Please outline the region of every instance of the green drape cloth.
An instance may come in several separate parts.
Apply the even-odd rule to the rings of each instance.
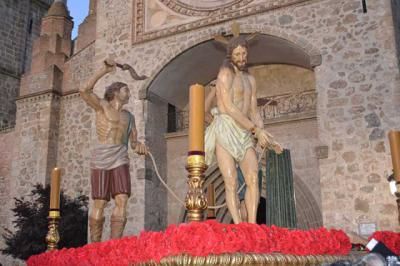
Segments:
[[[266,200],[266,221],[267,225],[273,225],[291,228],[296,228],[297,224],[296,216],[294,192],[293,175],[291,162],[290,151],[285,149],[282,154],[278,155],[272,150],[267,151],[266,158],[267,159],[266,176],[267,195]]]

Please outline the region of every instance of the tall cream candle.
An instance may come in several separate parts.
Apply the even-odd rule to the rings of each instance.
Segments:
[[[189,106],[189,153],[194,152],[204,152],[204,127],[205,105],[205,91],[203,85],[195,84],[190,87]]]
[[[50,200],[50,209],[59,209],[60,207],[60,193],[61,173],[61,169],[57,168],[54,168],[52,171],[51,175]]]

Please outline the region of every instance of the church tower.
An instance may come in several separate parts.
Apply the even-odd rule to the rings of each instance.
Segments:
[[[33,184],[40,183],[47,183],[51,169],[55,166],[57,157],[57,149],[61,85],[62,87],[64,65],[71,54],[71,33],[73,26],[72,18],[70,16],[65,1],[60,0],[56,0],[51,6],[46,15],[42,21],[40,37],[34,41],[32,55],[32,61],[30,71],[23,75],[21,82],[20,94],[17,100],[17,113],[15,134],[19,136],[19,141],[15,150],[18,159],[24,157],[25,164],[16,159],[13,164],[12,176],[18,177],[16,182],[20,182]]]
[[[0,42],[0,132],[10,129],[15,125],[15,117],[16,109],[15,100],[19,93],[20,82],[22,74],[30,70],[32,48],[33,42],[40,34],[41,21],[54,0],[21,0],[17,1],[9,0],[0,1],[0,31],[1,35]]]

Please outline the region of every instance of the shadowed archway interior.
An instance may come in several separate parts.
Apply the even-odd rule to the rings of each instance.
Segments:
[[[180,109],[182,109],[187,105],[188,99],[188,90],[191,85],[197,83],[204,85],[215,79],[219,69],[225,57],[225,48],[220,44],[213,40],[208,40],[188,49],[169,62],[156,76],[148,88],[147,93],[156,95]],[[308,69],[312,69],[311,61],[309,56],[305,51],[295,44],[284,39],[270,35],[260,34],[250,43],[248,62],[250,66],[265,64],[285,64],[299,66]]]

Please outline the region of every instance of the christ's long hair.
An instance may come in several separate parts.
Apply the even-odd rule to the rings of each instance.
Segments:
[[[222,67],[224,67],[229,69],[232,71],[234,71],[234,64],[231,57],[232,57],[233,50],[239,46],[246,48],[247,52],[249,46],[248,41],[245,36],[239,36],[231,39],[227,45],[227,49],[226,56],[223,62]],[[248,72],[248,70],[247,66],[241,71]]]

